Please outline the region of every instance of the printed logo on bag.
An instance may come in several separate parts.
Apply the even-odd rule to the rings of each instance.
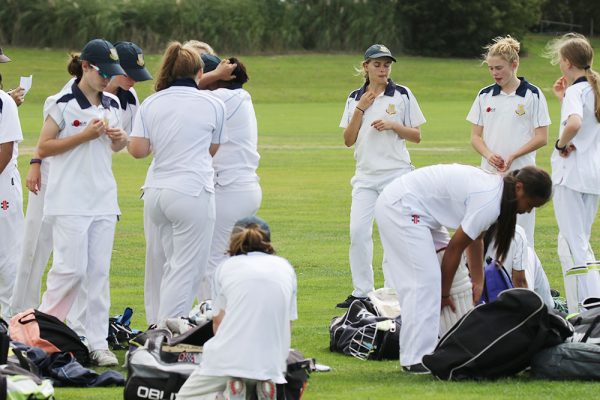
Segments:
[[[386,113],[390,115],[392,115],[396,114],[395,104],[389,104],[386,110]]]
[[[420,222],[420,216],[418,215],[413,215],[412,214],[411,219],[414,225],[415,224],[419,224]]]
[[[0,208],[5,211],[8,210],[9,206],[10,203],[6,200],[2,200],[4,201],[0,202]]]
[[[164,399],[164,391],[155,388],[151,388],[143,386],[139,386],[136,393],[139,398],[145,399],[156,400],[160,400]],[[176,393],[172,393],[167,400],[176,400]]]
[[[525,113],[524,104],[519,104],[516,109],[515,112],[518,116],[522,116],[526,114]]]

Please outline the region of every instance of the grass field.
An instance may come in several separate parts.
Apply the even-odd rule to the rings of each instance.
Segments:
[[[251,79],[247,87],[254,99],[259,125],[260,174],[264,201],[259,214],[271,224],[275,247],[280,255],[289,259],[296,269],[299,288],[298,300],[299,318],[293,329],[293,346],[333,368],[332,373],[313,373],[305,399],[477,399],[488,397],[503,399],[592,398],[597,396],[598,385],[591,383],[553,383],[531,380],[528,376],[488,383],[442,383],[427,377],[414,377],[401,373],[398,361],[366,362],[329,352],[328,324],[332,317],[341,313],[333,307],[351,292],[351,282],[348,263],[348,231],[351,188],[349,182],[354,170],[353,150],[344,146],[339,122],[347,93],[363,84],[352,69],[361,62],[361,54],[339,55],[298,54],[285,56],[241,57],[247,65]],[[469,144],[470,125],[464,119],[478,90],[492,81],[478,60],[401,57],[393,68],[392,78],[414,92],[427,119],[422,128],[422,143],[408,146],[415,166],[454,162],[478,164],[479,158]],[[111,272],[112,314],[119,314],[126,305],[134,308],[133,327],[145,329],[143,300],[144,250],[142,208],[139,193],[150,160],[135,160],[124,152],[114,156],[114,171],[119,188],[119,202],[123,215],[117,228]],[[25,137],[20,149],[20,167],[23,179],[41,126],[41,107],[45,98],[60,89],[68,77],[66,70],[67,52],[63,50],[3,48],[14,61],[0,66],[5,89],[16,86],[19,75],[33,74],[33,88],[19,110]],[[553,124],[550,129],[550,144],[558,134],[559,105],[549,90],[560,71],[540,56],[548,37],[533,36],[524,42],[528,55],[521,60],[520,74],[542,88],[548,100]],[[536,247],[553,287],[562,290],[563,285],[556,250],[557,229],[552,208],[550,204],[537,211]],[[121,388],[102,389],[57,389],[58,399],[122,399]],[[381,248],[376,234],[375,260],[376,283],[382,285]],[[538,151],[537,164],[549,170],[550,145]],[[136,86],[142,98],[152,93],[151,82]],[[151,71],[156,71],[159,55],[146,56]],[[597,225],[593,232],[592,246],[599,250],[599,232]]]

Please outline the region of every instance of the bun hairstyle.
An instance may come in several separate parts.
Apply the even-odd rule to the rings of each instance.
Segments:
[[[249,81],[249,77],[245,66],[239,59],[235,57],[229,58],[230,63],[234,64],[232,63],[238,64],[236,68],[232,73],[236,77],[229,82],[239,84],[235,86],[241,86]]]
[[[183,78],[195,78],[199,71],[201,71],[204,65],[199,54],[195,51],[187,47],[183,47],[181,43],[177,42],[171,42],[165,51],[161,65],[155,83],[155,89],[157,92],[170,87],[175,80]]]
[[[552,182],[548,173],[542,169],[532,166],[528,166],[521,169],[515,170],[504,176],[504,186],[501,200],[500,213],[496,224],[490,228],[489,234],[493,235],[496,246],[496,260],[502,263],[510,247],[511,240],[514,237],[517,211],[516,186],[517,182],[521,182],[526,196],[530,198],[538,200],[545,204],[551,198],[552,192]]]
[[[546,56],[550,58],[553,65],[558,64],[562,58],[567,60],[575,67],[584,70],[586,79],[593,89],[595,97],[595,103],[594,108],[597,121],[600,122],[600,74],[592,69],[593,59],[593,49],[590,43],[585,36],[575,33],[568,33],[559,38],[552,41],[547,45]]]
[[[268,254],[274,254],[275,252],[270,242],[270,233],[266,232],[258,223],[253,222],[248,224],[234,226],[230,240],[230,243],[228,252],[230,256],[234,256],[238,255],[247,254],[251,252],[262,252]]]
[[[485,53],[482,55],[484,64],[490,57],[499,57],[512,64],[514,61],[519,62],[520,43],[509,35],[504,37],[500,36],[494,38],[491,43],[484,47]]]
[[[76,77],[77,80],[81,79],[83,72],[82,61],[80,58],[80,53],[71,53],[70,55],[70,59],[67,65],[67,70],[70,75]]]

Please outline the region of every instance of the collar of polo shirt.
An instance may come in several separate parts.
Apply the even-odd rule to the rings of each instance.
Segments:
[[[78,86],[79,80],[75,80],[72,85],[71,89],[73,95],[81,109],[86,109],[92,106],[91,104]],[[101,97],[101,103],[104,109],[110,109],[110,98],[106,96],[102,92]]]
[[[390,79],[388,79],[388,82],[384,91],[384,95],[387,96],[393,97],[394,96],[396,84]],[[359,90],[356,96],[356,101],[359,101],[363,94],[366,92],[367,88],[367,83],[365,83]]]
[[[524,77],[519,77],[517,78],[521,81],[515,92],[515,94],[521,97],[525,97],[529,83],[528,82]],[[497,83],[493,85],[493,89],[492,96],[496,96],[500,94],[502,89]]]

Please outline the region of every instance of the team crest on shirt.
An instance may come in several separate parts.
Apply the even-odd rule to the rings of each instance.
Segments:
[[[396,114],[396,111],[395,104],[391,103],[392,104],[389,104],[386,110],[386,113],[390,115]]]
[[[109,55],[110,59],[115,60],[113,61],[118,61],[119,59],[118,54],[115,48],[111,48],[110,50],[110,54]]]
[[[143,56],[143,54],[138,54],[136,63],[137,63],[138,66],[143,67],[144,67],[145,63]]]
[[[7,211],[9,207],[10,203],[6,200],[2,200],[2,202],[0,202],[0,209]]]
[[[518,116],[522,116],[526,113],[524,108],[524,104],[518,104],[517,108],[516,108],[515,112]]]

